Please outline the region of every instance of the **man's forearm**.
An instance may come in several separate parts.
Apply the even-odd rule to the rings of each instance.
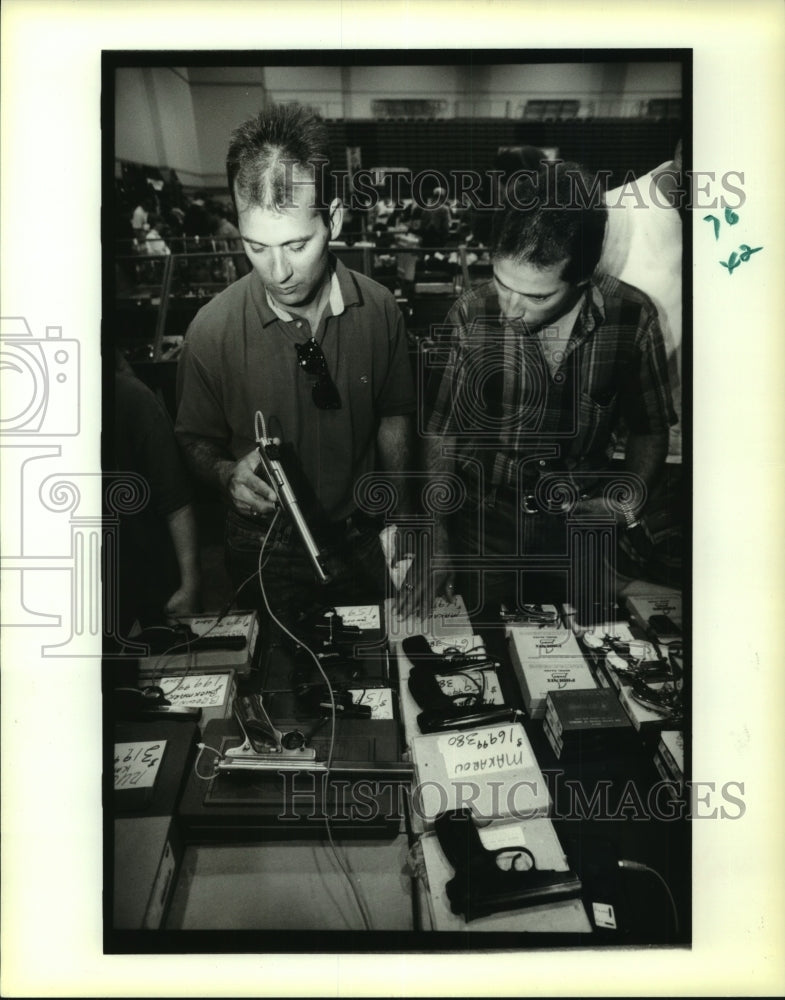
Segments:
[[[400,485],[395,513],[401,515],[414,514],[414,502],[406,473],[412,470],[413,462],[413,433],[411,416],[401,415],[382,419],[377,434],[377,445],[380,469],[383,472],[393,473]]]
[[[662,471],[667,456],[668,444],[668,434],[642,435],[632,435],[628,437],[625,450],[625,470],[638,476],[645,486],[647,491],[651,490],[656,483]],[[633,513],[640,514],[640,509]]]
[[[229,478],[236,463],[227,450],[209,439],[180,436],[179,441],[189,469],[195,477],[217,488],[222,492],[226,490]]]
[[[445,482],[445,489],[449,492],[450,488],[446,478],[454,473],[456,438],[449,436],[427,438],[424,443],[423,461],[431,488],[441,482]],[[447,523],[444,516],[437,513],[434,518],[435,541],[442,544],[446,542],[447,534]]]
[[[198,588],[200,576],[198,535],[195,515],[192,506],[188,504],[167,516],[168,527],[177,559],[182,587]]]

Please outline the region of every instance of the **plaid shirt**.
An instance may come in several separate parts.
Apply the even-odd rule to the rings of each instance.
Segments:
[[[521,321],[503,320],[492,281],[465,292],[453,306],[423,358],[426,394],[430,401],[424,433],[455,438],[458,468],[467,474],[480,463],[487,484],[533,485],[540,476],[553,471],[581,473],[580,482],[586,483],[586,473],[607,469],[619,433],[666,435],[675,419],[668,382],[666,356],[655,307],[644,293],[607,275],[595,275],[582,299],[572,328],[547,327],[531,335]]]

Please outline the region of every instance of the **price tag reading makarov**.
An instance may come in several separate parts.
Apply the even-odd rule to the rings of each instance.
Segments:
[[[518,723],[499,726],[490,726],[475,730],[459,731],[443,734],[439,737],[438,748],[444,761],[448,779],[463,779],[481,775],[487,776],[507,771],[520,771],[537,766],[523,727]]]

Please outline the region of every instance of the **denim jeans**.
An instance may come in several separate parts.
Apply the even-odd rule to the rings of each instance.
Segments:
[[[267,599],[276,616],[290,619],[302,611],[323,606],[373,604],[382,602],[386,595],[388,571],[379,539],[381,524],[373,520],[351,521],[336,528],[321,549],[330,579],[326,585],[318,581],[300,537],[291,521],[282,513],[270,531],[264,549],[261,575]],[[226,528],[226,556],[228,572],[235,588],[243,586],[235,604],[265,611],[259,580],[259,555],[266,529],[246,525],[230,513]]]
[[[516,489],[491,487],[481,496],[471,496],[454,516],[450,526],[451,552],[461,556],[462,567],[457,574],[457,590],[462,595],[470,613],[484,608],[497,610],[502,602],[512,611],[527,603],[558,603],[568,600],[568,581],[569,539],[566,517],[562,514],[542,512],[530,514],[523,511]]]

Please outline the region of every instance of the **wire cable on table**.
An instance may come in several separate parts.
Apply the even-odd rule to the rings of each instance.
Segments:
[[[330,740],[324,782],[326,794],[334,750],[336,723],[336,707],[333,689],[318,657],[308,645],[292,633],[278,618],[271,609],[265,588],[262,573],[264,552],[280,513],[280,508],[277,509],[260,548],[258,576],[262,598],[268,614],[273,622],[297,645],[306,651],[312,658],[327,687],[330,699],[331,717],[331,725]],[[325,828],[336,862],[347,881],[351,889],[366,930],[372,930],[370,919],[353,876],[345,866],[333,839],[329,816],[325,810]]]

